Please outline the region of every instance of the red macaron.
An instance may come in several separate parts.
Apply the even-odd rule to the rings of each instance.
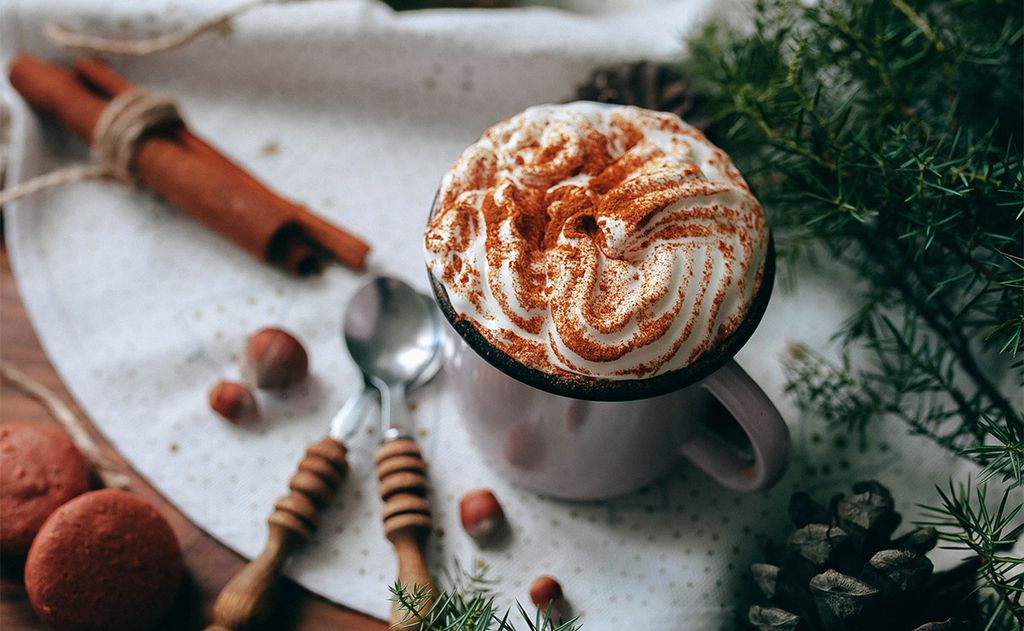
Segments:
[[[0,521],[0,555],[16,557],[24,557],[41,526],[54,510],[69,500],[90,490],[90,471],[89,464],[67,434],[55,424],[42,422],[15,421],[0,425]]]
[[[146,500],[122,490],[106,489],[84,494],[60,507],[43,525],[29,551],[25,567],[25,586],[31,604],[42,620],[57,631],[137,631],[154,627],[174,603],[184,572],[183,558],[178,540],[165,518]]]

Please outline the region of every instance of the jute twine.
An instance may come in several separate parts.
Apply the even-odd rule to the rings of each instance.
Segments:
[[[191,26],[185,27],[166,34],[148,38],[132,39],[109,38],[80,32],[58,23],[48,23],[44,29],[45,34],[54,43],[65,47],[97,54],[108,54],[126,56],[144,56],[177,48],[186,44],[206,32],[226,27],[232,19],[260,6],[272,4],[287,4],[300,2],[305,0],[250,0]]]
[[[134,89],[123,93],[111,100],[100,116],[96,124],[91,151],[92,162],[62,168],[28,180],[10,188],[0,191],[0,206],[17,199],[48,189],[72,183],[90,180],[109,180],[130,184],[132,180],[132,163],[136,149],[143,138],[155,129],[181,123],[181,115],[174,100],[144,90]]]
[[[94,134],[91,163],[75,165],[53,171],[0,191],[0,205],[48,189],[73,183],[91,180],[110,180],[126,183],[131,183],[131,161],[140,140],[150,131],[157,127],[181,121],[180,113],[172,100],[137,89],[114,98],[103,112]],[[109,38],[80,32],[58,23],[49,23],[44,28],[45,35],[56,45],[91,53],[130,56],[144,56],[181,47],[204,33],[225,27],[232,19],[253,9],[264,5],[297,3],[306,0],[249,0],[191,26],[150,38],[134,39]]]
[[[63,428],[84,456],[91,461],[97,474],[107,488],[128,488],[131,479],[118,464],[102,453],[85,424],[56,393],[6,362],[0,362],[0,376],[16,388],[40,402]]]

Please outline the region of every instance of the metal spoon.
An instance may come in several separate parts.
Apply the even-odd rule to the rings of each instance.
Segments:
[[[336,414],[331,423],[330,436],[341,441],[349,441],[353,438],[356,431],[360,428],[368,406],[379,396],[379,391],[364,373],[363,388],[348,399]],[[431,361],[416,378],[409,388],[414,390],[429,382],[438,373],[442,363],[442,354],[437,351]],[[429,296],[419,294],[420,298],[426,303],[427,309],[440,326],[440,314],[436,305]]]
[[[380,277],[370,281],[356,292],[346,312],[344,324],[345,339],[350,353],[366,378],[381,393],[382,413],[382,443],[375,453],[381,498],[384,502],[383,519],[385,534],[394,546],[398,560],[398,580],[409,593],[422,597],[418,604],[421,610],[426,609],[436,592],[425,559],[425,540],[432,527],[430,506],[426,499],[427,483],[423,458],[419,448],[409,432],[410,427],[406,397],[407,389],[440,357],[441,341],[440,321],[435,312],[412,287],[397,279]],[[406,622],[407,617],[396,604],[392,614],[392,626]]]
[[[364,375],[362,389],[349,398],[331,421],[329,436],[309,446],[295,474],[289,482],[290,494],[278,499],[268,521],[268,540],[263,552],[240,570],[222,589],[214,605],[213,622],[205,631],[231,631],[252,628],[266,612],[268,597],[282,565],[289,555],[312,536],[319,519],[319,513],[329,502],[347,470],[345,441],[350,440],[361,425],[365,413],[378,391]],[[413,389],[424,384],[437,374],[442,362],[440,352],[436,352],[416,375],[409,387]],[[415,294],[438,327],[440,321],[436,306],[428,296]]]

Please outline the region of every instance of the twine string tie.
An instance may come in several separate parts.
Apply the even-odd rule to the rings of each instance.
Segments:
[[[132,89],[114,97],[102,112],[96,124],[90,151],[92,162],[65,167],[28,180],[8,189],[0,191],[0,205],[49,189],[73,183],[91,180],[110,180],[130,185],[133,181],[132,166],[134,156],[142,140],[155,131],[182,124],[182,118],[176,103],[173,99],[140,89]]]

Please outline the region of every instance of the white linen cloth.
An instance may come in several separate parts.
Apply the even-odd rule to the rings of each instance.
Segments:
[[[138,470],[200,527],[249,558],[264,546],[267,516],[308,443],[322,436],[333,413],[360,383],[340,338],[340,317],[348,297],[365,277],[335,265],[319,278],[297,281],[256,261],[147,192],[94,183],[73,185],[9,205],[7,238],[19,288],[43,344],[68,387],[99,428]],[[420,237],[437,182],[452,160],[489,125],[532,104],[565,100],[596,63],[677,55],[684,35],[699,24],[715,0],[633,3],[633,13],[609,12],[605,1],[585,15],[540,8],[493,11],[434,11],[398,14],[366,0],[265,7],[236,20],[228,34],[207,34],[182,50],[112,62],[134,82],[177,96],[190,126],[277,190],[367,238],[372,245],[371,271],[398,275],[426,290]],[[758,559],[758,540],[783,531],[787,498],[795,487],[817,491],[822,501],[857,478],[876,477],[890,484],[908,518],[931,485],[944,482],[954,460],[897,425],[870,433],[864,453],[853,440],[838,445],[815,419],[802,419],[783,390],[780,357],[792,340],[822,347],[850,307],[843,283],[807,275],[792,293],[777,287],[763,323],[737,358],[778,404],[795,435],[789,475],[773,491],[742,496],[722,489],[684,462],[651,488],[613,501],[581,504],[545,499],[501,480],[469,444],[443,377],[414,395],[417,432],[430,468],[437,531],[429,546],[434,569],[485,561],[504,606],[517,599],[528,605],[527,585],[539,573],[555,575],[587,631],[709,629],[732,626],[750,581],[745,567]],[[286,568],[289,575],[319,595],[380,617],[388,615],[394,556],[383,536],[371,454],[378,438],[375,413],[350,447],[351,474],[323,521],[316,540]],[[138,36],[185,25],[233,3],[226,1],[108,3],[94,0],[0,3],[0,37],[5,65],[19,49],[68,61],[72,55],[51,48],[38,33],[50,19],[98,32]],[[298,390],[279,396],[260,394],[261,421],[249,427],[233,427],[209,411],[205,393],[217,379],[237,377],[236,359],[247,335],[265,325],[281,325],[296,332],[312,352],[312,379]],[[3,82],[13,117],[11,181],[19,181],[85,156],[82,144],[35,117]],[[500,549],[477,549],[459,526],[457,502],[463,491],[479,486],[493,487],[511,521],[512,539]]]

